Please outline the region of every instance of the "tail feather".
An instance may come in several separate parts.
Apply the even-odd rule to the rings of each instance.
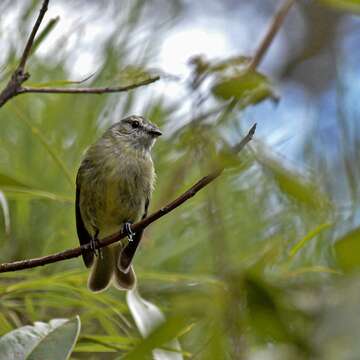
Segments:
[[[118,269],[118,262],[122,247],[119,244],[111,246],[105,247],[101,249],[101,256],[95,258],[88,280],[88,288],[94,292],[99,292],[105,290],[109,285],[112,279],[112,284],[117,288],[121,290],[130,290],[135,286],[136,280],[135,272],[131,266],[126,273]]]
[[[121,290],[128,290],[132,289],[135,285],[136,281],[136,276],[134,271],[132,267],[130,267],[128,271],[125,272],[120,270],[120,269],[118,265],[120,259],[122,248],[122,247],[118,244],[114,246],[114,268],[113,285],[117,288]]]
[[[92,266],[90,274],[88,280],[88,286],[91,291],[98,292],[105,290],[108,286],[111,280],[113,273],[114,265],[115,267],[113,249],[110,247],[105,247],[101,249],[101,256],[96,257],[93,265]]]
[[[115,287],[121,290],[130,290],[134,288],[136,281],[136,276],[134,271],[132,267],[130,267],[129,272],[125,273],[119,270],[116,265],[114,272],[113,283]]]

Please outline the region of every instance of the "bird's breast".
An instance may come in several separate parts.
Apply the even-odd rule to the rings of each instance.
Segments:
[[[103,206],[97,215],[99,223],[107,227],[120,225],[127,221],[135,222],[139,220],[143,214],[146,201],[151,195],[154,179],[154,171],[152,162],[150,158],[146,159],[132,159],[130,157],[105,164],[105,170],[102,176],[101,186],[103,187]]]

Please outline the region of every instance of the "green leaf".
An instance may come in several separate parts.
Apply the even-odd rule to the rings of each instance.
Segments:
[[[225,100],[233,98],[240,100],[244,100],[247,104],[254,104],[274,96],[271,86],[267,78],[263,75],[255,71],[246,71],[230,77],[220,77],[211,90],[215,96]]]
[[[12,330],[13,328],[10,323],[7,319],[4,314],[0,313],[0,335],[2,335]]]
[[[120,350],[107,346],[107,345],[91,343],[85,343],[83,344],[77,344],[74,350],[74,352],[89,353],[112,353],[117,352]]]
[[[80,317],[75,317],[75,318],[64,323],[60,326],[56,328],[49,332],[46,338],[42,339],[29,355],[28,360],[44,360],[48,359],[50,353],[53,360],[65,360],[69,358],[74,347],[80,332]]]
[[[49,323],[37,322],[32,326],[25,326],[15,330],[3,336],[0,340],[0,360],[48,360],[51,353],[51,360],[64,360],[68,359],[74,347],[80,331],[80,319],[77,317],[71,320],[63,319],[52,319]]]
[[[340,9],[341,10],[355,12],[360,12],[360,0],[319,0],[322,4]]]
[[[346,234],[335,243],[335,250],[337,261],[340,267],[345,271],[349,271],[356,270],[360,269],[360,228],[356,228]]]
[[[120,336],[93,335],[80,336],[81,337],[76,346],[74,352],[115,352],[127,350],[131,349],[134,344],[134,339],[130,337]]]
[[[248,306],[249,321],[251,325],[251,329],[262,339],[266,341],[288,341],[291,336],[288,325],[281,316],[281,312],[278,306],[276,297],[273,289],[260,278],[250,275],[245,278],[246,290],[246,299]]]
[[[130,84],[146,80],[158,75],[155,71],[148,70],[141,67],[135,66],[129,66],[131,65],[124,67],[119,74],[115,76],[115,83],[117,84],[119,83],[123,85],[128,84]]]
[[[25,188],[29,188],[29,186],[28,186],[23,183],[19,181],[13,177],[3,174],[0,173],[0,188],[7,187],[16,187]]]
[[[8,199],[26,198],[35,199],[39,198],[42,199],[47,199],[67,203],[73,203],[74,200],[72,196],[70,196],[48,192],[43,190],[33,188],[32,186],[28,185],[21,181],[11,176],[0,173],[0,188],[5,194]]]
[[[256,153],[256,159],[272,174],[273,178],[284,195],[291,199],[315,209],[323,208],[330,205],[331,203],[324,193],[320,191],[316,184],[306,177],[288,168],[274,157],[270,157],[260,150]]]
[[[284,277],[286,278],[290,278],[299,276],[312,273],[329,274],[340,275],[341,273],[340,271],[324,266],[318,265],[314,265],[316,266],[305,267],[301,267],[291,271],[284,273]]]
[[[175,348],[170,351],[168,349],[166,352],[159,349],[162,346],[171,342],[175,338],[181,334],[183,330],[187,327],[186,320],[181,316],[168,319],[165,323],[156,328],[149,336],[142,341],[131,351],[124,357],[124,360],[132,360],[143,359],[152,352],[155,359],[160,359],[157,355],[160,351],[162,354],[166,353],[168,357],[165,359],[183,359],[181,354],[181,350]],[[169,346],[166,346],[167,350]]]
[[[43,191],[43,190],[12,187],[3,187],[2,190],[6,195],[8,199],[16,199],[20,198],[35,199],[44,199],[56,201],[60,202],[65,203],[73,204],[74,198],[70,196]],[[0,187],[1,189],[1,184]]]
[[[327,229],[333,225],[330,223],[325,223],[320,225],[306,234],[303,238],[292,247],[289,254],[291,258],[292,257],[295,256],[308,242],[315,237],[324,230]]]
[[[154,360],[162,359],[173,360],[182,360],[183,358],[180,353],[181,349],[179,342],[175,338],[184,331],[185,323],[183,318],[173,318],[168,321],[165,321],[165,316],[157,306],[142,298],[136,289],[127,293],[127,301],[130,311],[141,334],[145,339],[130,352],[126,359],[137,359],[144,358],[144,356],[152,351]],[[173,349],[173,351],[158,349],[165,344],[169,348]]]
[[[4,220],[5,230],[6,235],[10,235],[10,231],[11,227],[10,222],[10,215],[8,201],[3,192],[1,190],[0,192],[0,208],[1,208]]]
[[[74,182],[72,173],[67,168],[65,163],[57,151],[48,141],[46,136],[42,132],[39,128],[33,126],[32,122],[28,119],[26,115],[20,108],[15,106],[16,105],[11,104],[13,110],[17,116],[17,118],[25,124],[30,130],[32,134],[39,142],[45,149],[53,160],[58,166],[62,171],[64,175],[67,179],[70,185],[73,186]]]
[[[210,62],[207,71],[212,73],[217,72],[222,72],[230,68],[235,68],[248,65],[251,60],[251,58],[249,57],[243,56],[239,55],[241,56],[231,57],[223,60],[219,62]]]
[[[46,38],[55,27],[59,21],[60,19],[60,17],[58,16],[54,18],[49,20],[49,21],[45,27],[41,32],[36,38],[33,45],[31,50],[31,54],[35,53],[35,52],[40,45]]]
[[[28,82],[27,84],[32,87],[36,88],[49,87],[61,87],[69,85],[80,84],[81,84],[87,81],[95,75],[95,73],[93,73],[88,76],[87,75],[84,79],[78,80],[55,80],[48,82],[44,82],[38,83]]]

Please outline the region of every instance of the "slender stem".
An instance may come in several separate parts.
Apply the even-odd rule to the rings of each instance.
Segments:
[[[130,229],[134,232],[144,229],[151,224],[172,211],[197,194],[202,189],[220,176],[224,169],[225,168],[219,168],[201,179],[181,195],[169,204],[153,213],[144,219],[132,225]],[[21,270],[40,266],[77,257],[81,255],[83,251],[90,251],[90,244],[76,248],[70,249],[57,253],[41,257],[30,259],[0,264],[0,273]],[[119,233],[111,235],[101,240],[101,242],[97,243],[96,248],[101,248],[117,242],[126,236],[126,232],[120,231]],[[256,123],[238,145],[234,147],[238,152],[242,150],[246,144],[252,140],[256,127]]]
[[[295,4],[296,0],[285,0],[285,1],[273,18],[271,23],[255,54],[252,59],[249,65],[249,70],[255,70],[258,66],[266,53],[279,29],[280,29],[291,7]]]
[[[155,76],[136,83],[124,86],[110,87],[79,88],[63,87],[55,88],[57,87],[23,87],[19,90],[19,94],[30,93],[51,93],[74,94],[99,94],[108,93],[121,92],[128,91],[132,89],[147,85],[159,80],[160,78],[159,76]]]
[[[30,54],[32,46],[33,45],[36,34],[40,26],[48,7],[49,0],[44,0],[38,16],[34,26],[31,32],[27,42],[24,49],[17,71],[23,73],[25,68],[26,62]]]
[[[21,85],[30,77],[29,73],[25,72],[25,68],[27,60],[31,56],[32,48],[36,47],[36,42],[34,46],[35,37],[37,33],[46,12],[48,8],[49,0],[43,0],[41,8],[35,23],[30,34],[21,57],[19,64],[6,85],[0,92],[0,107],[1,107],[12,98],[22,94],[31,93],[47,93],[70,94],[99,94],[129,91],[136,88],[147,85],[159,80],[159,76],[152,77],[136,83],[124,86],[87,88],[63,87],[26,87]]]

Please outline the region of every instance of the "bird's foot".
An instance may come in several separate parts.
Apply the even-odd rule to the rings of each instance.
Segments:
[[[132,230],[131,227],[132,223],[130,222],[125,222],[123,227],[123,231],[124,231],[128,238],[129,242],[132,242],[133,240],[133,238],[135,234]]]
[[[98,247],[100,242],[98,238],[99,230],[96,230],[94,237],[91,239],[90,246],[91,251],[93,252],[95,256],[97,256],[102,259],[102,255],[101,248]]]

